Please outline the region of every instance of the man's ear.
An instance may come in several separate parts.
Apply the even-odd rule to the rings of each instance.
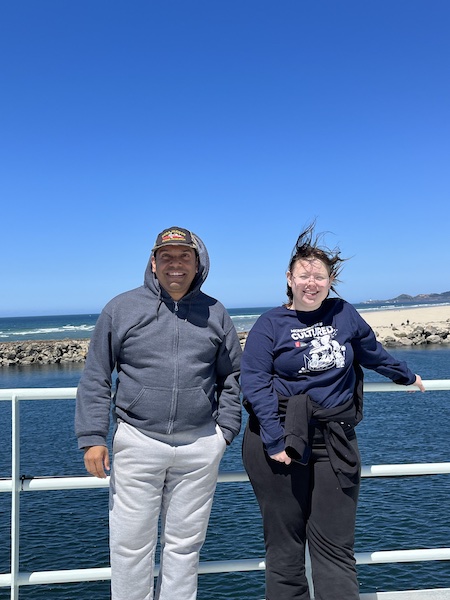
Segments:
[[[156,273],[156,260],[154,254],[151,258],[151,268],[153,273]]]

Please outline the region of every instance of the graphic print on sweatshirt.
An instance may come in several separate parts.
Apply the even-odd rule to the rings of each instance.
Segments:
[[[304,364],[297,373],[302,374],[313,371],[324,371],[333,368],[343,368],[345,365],[345,358],[346,348],[334,339],[337,334],[337,329],[330,325],[324,325],[320,322],[312,326],[301,329],[291,329],[291,336],[294,341],[295,347],[304,348]]]

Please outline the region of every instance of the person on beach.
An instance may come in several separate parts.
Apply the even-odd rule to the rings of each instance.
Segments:
[[[305,571],[305,545],[308,540],[315,600],[360,600],[354,557],[354,534],[361,462],[354,428],[362,417],[362,396],[363,374],[361,366],[375,371],[402,385],[412,385],[425,392],[421,377],[412,373],[405,363],[394,358],[377,342],[374,332],[353,306],[342,299],[328,296],[334,289],[343,261],[339,249],[332,251],[320,245],[320,237],[314,234],[314,222],[298,237],[287,271],[287,303],[262,314],[249,332],[241,363],[241,383],[245,406],[249,413],[243,444],[243,460],[262,514],[266,554],[266,600],[307,600],[311,598]]]
[[[209,258],[205,245],[197,235],[181,227],[171,227],[158,234],[152,250],[142,286],[115,297],[103,309],[93,333],[85,367],[78,387],[76,405],[76,432],[87,471],[96,477],[105,478],[110,466],[107,439],[109,428],[113,370],[117,371],[113,410],[115,424],[110,485],[110,546],[112,577],[111,584],[112,600],[175,600],[194,600],[197,595],[197,577],[199,553],[205,538],[221,458],[226,447],[239,432],[241,423],[239,376],[241,349],[236,330],[223,305],[200,290],[209,272]],[[160,570],[155,591],[153,574],[159,517],[161,521],[160,543],[161,547]]]

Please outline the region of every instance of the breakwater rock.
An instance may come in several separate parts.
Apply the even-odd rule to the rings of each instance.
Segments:
[[[69,362],[76,362],[80,363],[85,361],[89,345],[89,339],[72,340],[68,339],[56,340],[12,342],[6,342],[0,343],[0,366],[40,364],[49,364]]]
[[[393,325],[374,327],[373,329],[379,342],[386,348],[410,346],[437,345],[435,344],[450,345],[450,319],[446,321],[429,323],[425,324],[405,322],[398,326]],[[244,347],[247,336],[246,332],[238,333],[242,348]]]
[[[386,347],[413,346],[420,346],[432,344],[450,344],[450,320],[430,323],[424,324],[416,323],[407,321],[398,326],[392,325],[373,328],[378,340]]]

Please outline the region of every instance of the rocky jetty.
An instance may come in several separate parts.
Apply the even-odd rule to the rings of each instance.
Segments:
[[[71,362],[81,363],[85,361],[89,345],[89,339],[72,340],[68,339],[58,340],[11,342],[6,342],[0,343],[0,366],[42,364],[49,364]]]
[[[413,346],[420,346],[432,344],[450,344],[450,320],[425,324],[405,322],[398,326],[395,325],[374,327],[374,331],[379,341],[386,347]]]
[[[450,319],[445,321],[423,324],[406,321],[400,325],[377,326],[373,328],[378,341],[386,348],[411,346],[438,345],[450,345]],[[243,348],[247,337],[247,333],[238,333]]]

